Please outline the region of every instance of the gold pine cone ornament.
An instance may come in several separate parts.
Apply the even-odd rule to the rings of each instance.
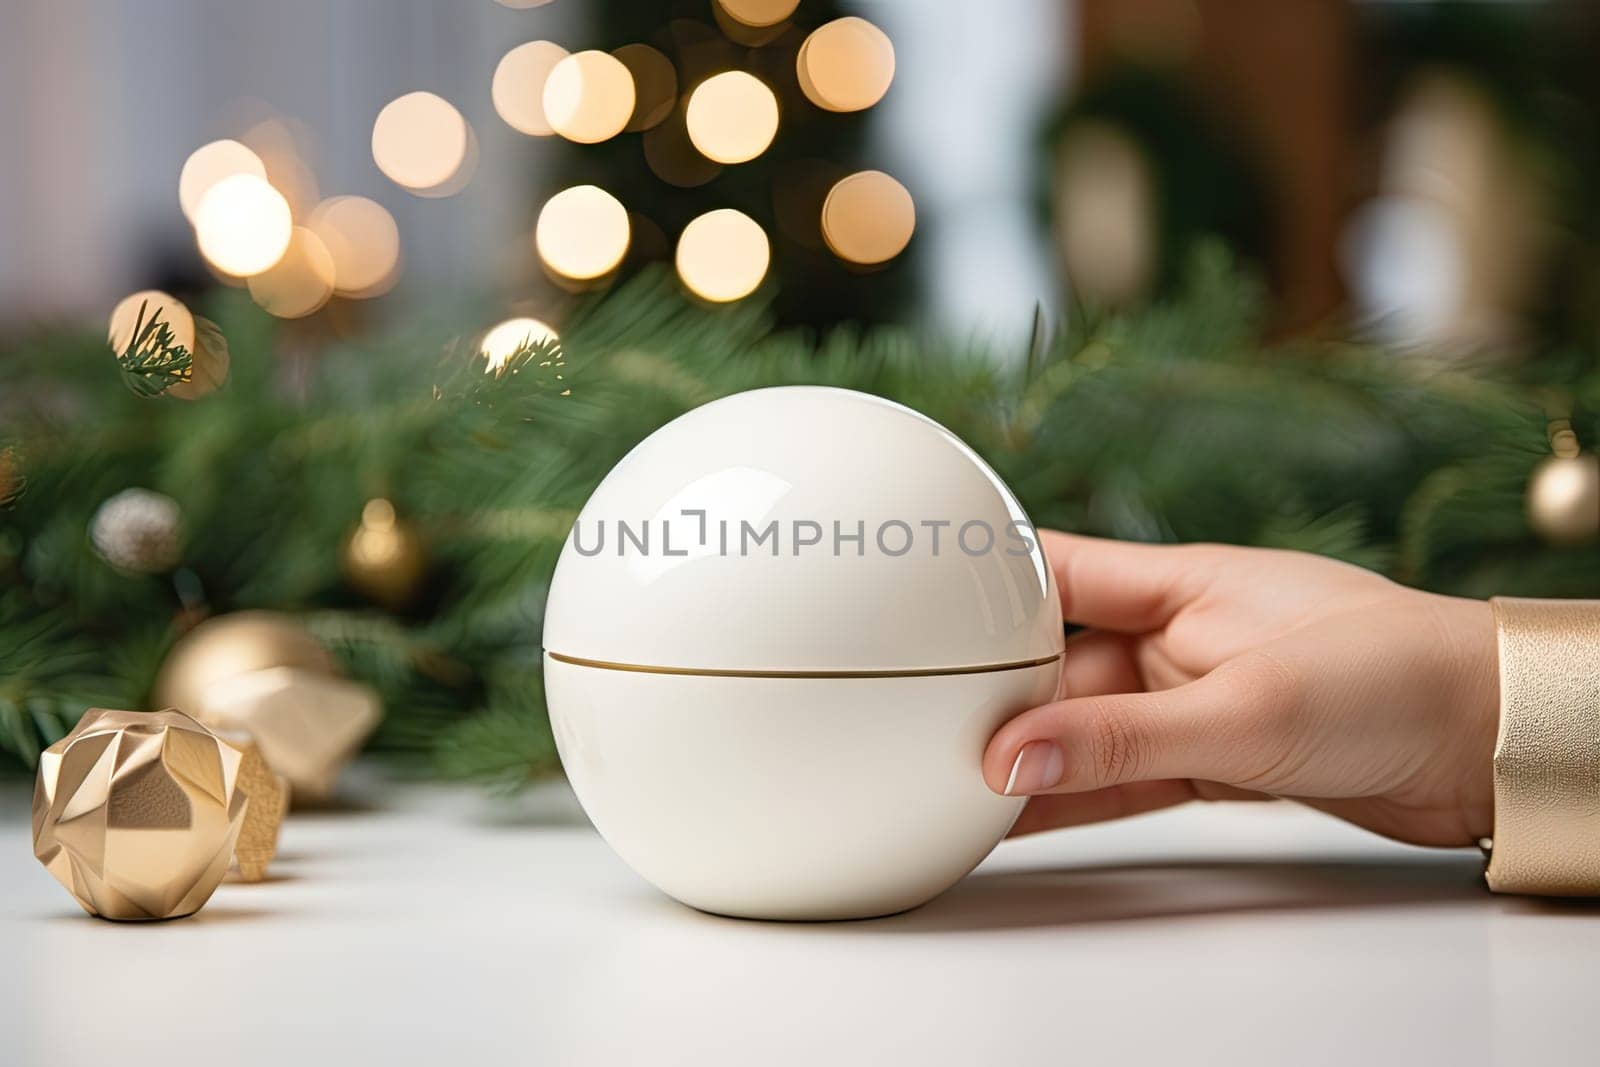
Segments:
[[[238,785],[241,754],[190,717],[174,710],[151,712],[91,709],[71,732],[41,754],[33,804],[33,843],[36,857],[89,914],[113,920],[157,920],[188,916],[204,905],[227,872],[248,806],[246,794]]]

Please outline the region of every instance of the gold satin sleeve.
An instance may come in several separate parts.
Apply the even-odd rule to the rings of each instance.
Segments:
[[[1486,877],[1490,889],[1497,892],[1573,896],[1600,895],[1600,601],[1497,598],[1492,601],[1498,632],[1501,714],[1493,765],[1495,813]]]

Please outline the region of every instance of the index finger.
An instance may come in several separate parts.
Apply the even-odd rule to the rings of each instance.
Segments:
[[[1196,595],[1203,582],[1196,546],[1141,544],[1041,530],[1040,540],[1057,582],[1065,621],[1078,625],[1129,633],[1141,633],[1161,628]]]

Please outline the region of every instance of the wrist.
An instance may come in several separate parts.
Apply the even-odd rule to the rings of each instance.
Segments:
[[[1459,802],[1464,827],[1472,839],[1485,839],[1493,833],[1494,805],[1494,755],[1500,720],[1499,655],[1494,607],[1487,601],[1464,598],[1442,597],[1449,636],[1446,646],[1448,676],[1455,683],[1448,687],[1446,713],[1460,741]]]

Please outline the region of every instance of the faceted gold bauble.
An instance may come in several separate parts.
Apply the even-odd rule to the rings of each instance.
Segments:
[[[1544,460],[1535,471],[1528,485],[1526,504],[1529,524],[1542,539],[1553,545],[1581,545],[1600,538],[1600,458],[1590,452],[1574,455],[1555,455]]]
[[[251,671],[210,687],[201,714],[206,725],[228,732],[246,732],[256,742],[268,766],[288,780],[297,798],[321,799],[331,794],[338,774],[353,757],[382,716],[377,696],[369,687],[327,674],[288,667]]]
[[[291,788],[287,780],[269,767],[257,744],[248,735],[222,733],[223,739],[241,753],[242,759],[238,776],[239,786],[251,800],[234,850],[234,863],[243,882],[259,882],[265,877],[269,866],[276,854],[279,833],[288,808]]]
[[[375,498],[364,506],[360,522],[345,544],[342,559],[344,572],[350,585],[376,602],[392,609],[404,607],[417,592],[425,573],[425,558],[420,538],[410,525],[397,517],[394,507],[387,499]]]
[[[197,912],[226,874],[247,809],[247,795],[238,785],[241,755],[187,715],[176,711],[146,712],[90,709],[72,732],[41,754],[33,806],[34,854],[90,914],[117,920],[172,919]]]
[[[219,616],[203,623],[179,640],[168,654],[154,685],[153,706],[175,707],[205,722],[205,693],[218,684],[253,671],[276,667],[291,667],[332,675],[336,667],[330,655],[301,625],[289,616],[266,611],[248,611]]]

